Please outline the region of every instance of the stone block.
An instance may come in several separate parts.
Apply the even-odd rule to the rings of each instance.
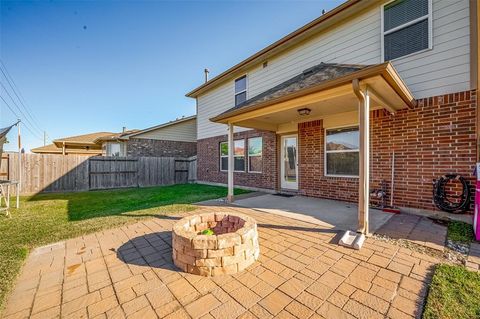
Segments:
[[[217,249],[217,236],[207,235],[197,235],[192,241],[192,245],[194,249]],[[224,248],[222,247],[218,247],[219,248]]]
[[[228,234],[224,234],[217,236],[218,240],[218,247],[219,249],[231,247],[241,244],[241,237],[234,233],[226,233]]]
[[[211,267],[198,266],[194,266],[188,265],[188,269],[185,271],[192,274],[204,276],[208,277],[211,276]]]
[[[212,270],[212,276],[226,275],[233,274],[237,273],[238,271],[237,264],[232,264],[234,265],[230,265],[221,267],[214,267],[210,270]]]
[[[220,257],[229,256],[233,256],[234,254],[234,247],[229,247],[227,248],[215,250],[208,250],[207,253],[207,257],[210,258]]]
[[[220,257],[216,257],[218,258],[213,258],[197,259],[195,263],[195,267],[196,266],[213,267],[217,267],[222,266],[222,258]]]
[[[242,253],[242,255],[236,256],[230,256],[222,257],[222,265],[225,266],[231,265],[233,264],[237,264],[237,263],[245,261],[245,257]]]

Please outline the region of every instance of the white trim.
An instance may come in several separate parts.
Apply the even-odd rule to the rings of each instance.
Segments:
[[[251,136],[253,137],[249,137],[245,140],[247,140],[246,154],[247,158],[247,172],[250,173],[259,174],[263,173],[263,136]],[[262,155],[255,155],[251,156],[249,153],[249,141],[250,139],[254,139],[256,138],[260,138],[261,140]],[[251,171],[250,168],[250,157],[261,157],[262,159],[262,170],[260,171]]]
[[[235,78],[234,81],[233,89],[234,93],[234,106],[237,106],[236,101],[236,96],[240,94],[245,92],[245,99],[248,100],[248,83],[249,85],[248,74],[246,73],[242,75]],[[245,77],[245,90],[244,90],[237,92],[236,91],[236,86],[235,88],[236,81],[242,78]]]
[[[327,177],[348,178],[359,178],[359,175],[347,175],[327,174],[327,154],[332,153],[342,153],[355,152],[359,153],[360,152],[360,148],[357,150],[335,150],[327,151],[327,131],[330,130],[349,128],[357,128],[359,132],[359,126],[358,124],[354,124],[352,125],[345,125],[326,128],[324,128],[324,176]]]
[[[226,143],[228,146],[228,141],[223,141],[219,143],[219,171],[222,172],[228,172],[228,167],[226,171],[222,169],[222,158],[228,158],[228,155],[221,155],[221,145],[222,143]],[[243,140],[244,142],[244,153],[245,151],[245,139],[243,138],[239,138],[241,139],[234,139],[234,145],[236,141],[240,141]],[[246,172],[246,168],[243,170],[234,170],[234,172],[240,173],[244,173]],[[237,157],[242,157],[245,159],[245,153],[243,156],[241,155],[235,155],[234,153],[234,160],[236,156]]]
[[[428,14],[410,21],[386,31],[384,29],[384,14],[385,6],[389,4],[399,0],[392,0],[385,3],[380,6],[381,16],[381,42],[380,40],[381,48],[381,62],[385,62],[384,41],[384,36],[407,27],[424,20],[428,18],[428,48],[423,49],[412,53],[389,60],[390,61],[394,61],[401,58],[404,58],[427,51],[433,49],[433,7],[432,0],[428,0]]]
[[[424,20],[429,18],[429,17],[428,13],[427,15],[420,17],[410,21],[398,26],[391,29],[387,31],[384,31],[384,36],[410,26],[416,23]]]
[[[281,144],[280,157],[280,185],[281,189],[290,190],[299,190],[299,181],[298,158],[298,153],[299,143],[298,134],[289,134],[287,135],[281,135],[281,139],[280,144]],[[285,181],[285,172],[284,161],[285,153],[284,142],[285,138],[292,138],[293,136],[296,140],[296,161],[295,166],[296,178],[296,182],[289,182]]]

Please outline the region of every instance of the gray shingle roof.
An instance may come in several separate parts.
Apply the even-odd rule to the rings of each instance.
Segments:
[[[322,63],[320,64],[305,70],[300,74],[266,91],[256,96],[251,98],[240,104],[222,113],[225,114],[235,110],[256,105],[264,102],[282,97],[327,81],[333,80],[363,69],[370,65],[341,64],[331,63]]]

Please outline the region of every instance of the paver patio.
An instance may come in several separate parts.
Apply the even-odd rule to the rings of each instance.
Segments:
[[[207,278],[180,272],[173,266],[171,256],[171,226],[180,216],[153,219],[39,248],[33,251],[27,261],[3,313],[4,318],[124,318],[257,318],[407,318],[420,317],[435,258],[370,238],[359,252],[336,245],[338,236],[335,231],[301,221],[242,208],[222,207],[204,207],[199,210],[218,211],[237,211],[254,217],[258,221],[261,253],[259,261],[238,275]]]

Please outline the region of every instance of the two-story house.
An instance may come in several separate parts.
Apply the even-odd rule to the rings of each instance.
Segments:
[[[477,2],[466,0],[349,0],[206,82],[186,95],[197,100],[198,180],[202,182],[228,184],[231,197],[234,185],[274,191],[288,191],[310,196],[359,202],[361,214],[368,206],[369,188],[377,187],[382,180],[386,181],[388,194],[393,193],[394,205],[420,209],[435,209],[432,200],[432,180],[452,171],[471,179],[477,158],[476,93],[478,69],[477,56],[478,43]]]

